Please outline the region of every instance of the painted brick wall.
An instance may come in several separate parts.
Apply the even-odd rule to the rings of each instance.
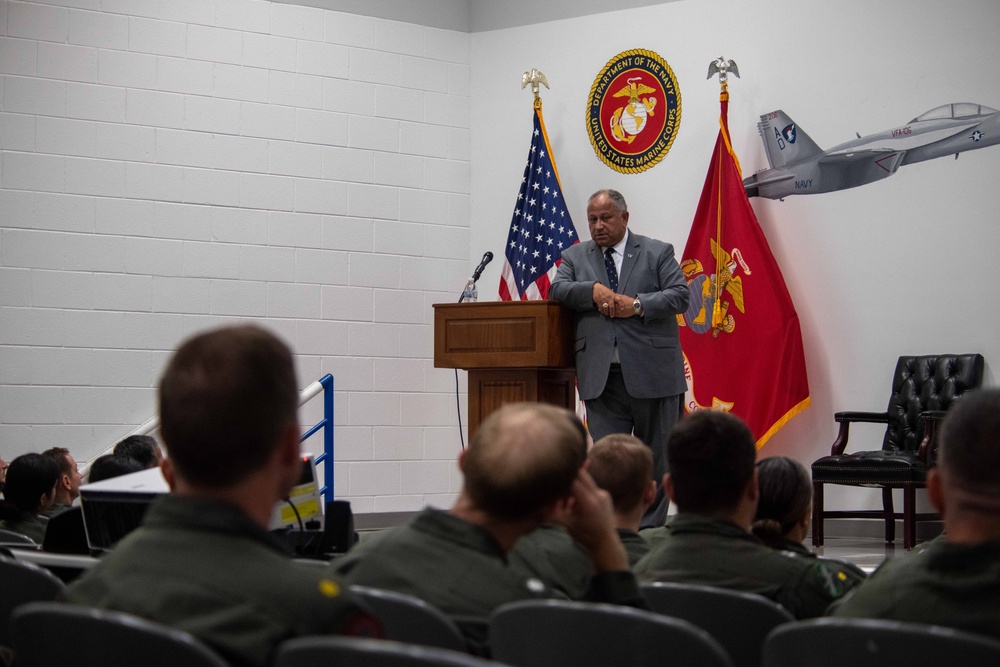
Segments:
[[[6,458],[60,444],[85,461],[155,413],[155,383],[169,352],[190,332],[232,321],[252,321],[274,329],[295,348],[302,386],[329,371],[337,381],[337,494],[352,501],[356,512],[418,509],[426,502],[447,503],[457,489],[454,460],[459,447],[452,372],[432,368],[432,303],[451,301],[470,271],[470,36],[464,33],[259,0],[52,0],[48,2],[0,1],[0,455]],[[318,418],[317,406],[307,406],[302,419]]]

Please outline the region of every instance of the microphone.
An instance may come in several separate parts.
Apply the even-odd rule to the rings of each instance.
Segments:
[[[492,252],[488,251],[484,254],[479,266],[477,266],[472,275],[472,280],[477,282],[485,268],[492,260],[494,256]]]

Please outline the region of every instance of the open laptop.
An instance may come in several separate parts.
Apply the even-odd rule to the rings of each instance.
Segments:
[[[87,541],[91,550],[108,550],[127,534],[139,526],[146,512],[155,499],[170,492],[159,467],[80,486],[80,502],[83,512]],[[310,528],[321,529],[323,516],[313,454],[303,454],[302,459],[302,471],[299,481],[289,493],[287,501],[279,501],[274,507],[270,529],[297,528],[311,521]]]

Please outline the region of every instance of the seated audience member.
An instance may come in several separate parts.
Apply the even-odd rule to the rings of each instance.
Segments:
[[[60,467],[60,475],[57,483],[55,501],[45,514],[50,518],[68,510],[79,495],[79,488],[82,478],[75,460],[66,448],[54,447],[43,452],[43,455],[50,457]]]
[[[628,571],[627,555],[615,531],[613,510],[609,495],[598,488],[583,467],[586,455],[586,436],[582,425],[570,411],[541,403],[506,404],[485,419],[458,460],[464,480],[458,499],[449,511],[427,508],[408,524],[366,539],[331,565],[349,583],[388,589],[420,597],[458,620],[475,650],[484,639],[485,621],[495,608],[507,602],[530,598],[562,597],[536,579],[530,579],[508,567],[506,555],[521,536],[535,530],[559,511],[570,535],[588,552],[594,573],[585,599],[645,606],[632,573]]]
[[[572,538],[562,522],[561,512],[557,511],[542,526],[518,539],[513,549],[508,552],[507,557],[510,568],[524,579],[536,579],[569,599],[579,599],[584,597],[589,587],[593,571],[591,560],[586,550]]]
[[[66,593],[70,602],[129,612],[194,634],[216,650],[232,665],[270,665],[277,644],[293,636],[319,634],[381,634],[379,623],[354,601],[342,584],[326,573],[295,564],[282,546],[267,530],[275,503],[289,491],[300,475],[301,463],[297,417],[298,395],[291,351],[271,333],[253,326],[232,326],[199,334],[183,343],[168,363],[158,389],[161,430],[168,454],[161,467],[171,491],[148,510],[142,526],[125,537],[100,563],[72,584]]]
[[[128,456],[113,454],[105,454],[95,459],[91,464],[87,479],[89,484],[136,472],[146,469],[141,463]]]
[[[685,417],[675,426],[668,440],[667,450],[668,472],[664,480],[664,486],[671,501],[677,505],[678,511],[665,535],[635,567],[641,580],[691,583],[722,587],[759,594],[783,604],[797,619],[821,616],[829,605],[847,592],[852,583],[821,561],[774,550],[761,543],[750,531],[757,507],[758,491],[755,441],[748,427],[737,417],[718,410],[700,410]]]
[[[48,519],[44,514],[53,505],[56,495],[56,487],[61,473],[59,467],[52,458],[36,453],[28,453],[15,458],[8,467],[3,499],[0,503],[0,527],[29,537],[40,545],[43,541]]]
[[[788,457],[776,456],[763,459],[757,462],[759,497],[758,505],[751,532],[763,542],[774,549],[791,552],[806,558],[818,557],[802,543],[808,534],[811,521],[813,487],[809,473],[801,463]],[[845,577],[857,584],[866,578],[865,572],[854,564],[824,557],[823,562],[837,572],[838,579]]]
[[[656,483],[652,481],[653,464],[651,450],[639,439],[629,434],[612,434],[601,439],[592,447],[588,457],[589,461],[588,471],[597,485],[611,495],[615,513],[617,532],[628,553],[630,565],[634,566],[649,550],[649,544],[638,532],[644,509],[652,503],[656,493]]]
[[[131,435],[118,442],[113,449],[113,455],[128,457],[136,461],[145,469],[158,467],[162,460],[162,453],[156,439],[147,435]]]
[[[651,451],[636,437],[626,434],[611,434],[598,440],[589,451],[587,470],[598,487],[608,492],[612,501],[618,536],[627,551],[630,567],[649,551],[649,544],[637,533],[645,508],[652,503],[656,493],[656,486],[652,479],[653,464]],[[509,556],[513,568],[537,577],[549,585],[564,592],[570,597],[581,597],[586,590],[592,571],[587,554],[560,525],[547,525],[519,539]]]
[[[2,491],[3,493],[6,477],[6,472],[9,465],[8,462],[0,458],[0,497],[2,497]]]
[[[936,469],[928,471],[927,484],[928,497],[941,516],[946,529],[945,534],[920,551],[889,558],[833,612],[838,616],[875,618],[941,625],[994,637],[1000,636],[1000,389],[987,389],[967,394],[950,409],[941,427]]]

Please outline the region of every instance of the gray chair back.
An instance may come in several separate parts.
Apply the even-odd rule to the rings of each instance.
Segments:
[[[27,536],[10,530],[0,528],[0,545],[11,546],[17,548],[28,548],[32,547],[37,549],[38,545],[34,540]]]
[[[459,651],[467,651],[467,644],[456,623],[434,606],[414,596],[376,588],[355,585],[350,587],[351,592],[366,604],[382,623],[386,638],[395,641],[436,647]]]
[[[939,626],[871,619],[839,618],[821,618],[787,624],[775,629],[765,641],[761,667],[888,667],[892,665],[904,665],[908,667],[939,667],[944,664],[965,667],[1000,665],[1000,640]]]
[[[12,617],[13,645],[17,667],[132,667],[139,665],[146,667],[228,667],[223,659],[192,635],[125,613],[55,602],[34,602],[18,608]]]
[[[15,609],[26,603],[40,601],[53,601],[60,597],[65,589],[65,585],[61,580],[46,569],[30,563],[25,563],[6,558],[0,558],[0,646],[10,646],[12,638],[10,628],[11,618]]]
[[[272,667],[388,667],[487,667],[499,665],[494,662],[456,651],[434,647],[403,643],[394,641],[345,637],[314,637],[289,640],[279,647]]]
[[[755,594],[707,586],[678,583],[653,582],[641,585],[641,592],[654,612],[683,619],[708,632],[727,651],[735,667],[759,667],[764,642],[768,634],[777,626],[794,621],[793,617],[784,607],[773,601]]]
[[[558,600],[528,600],[501,605],[490,617],[489,634],[493,658],[517,667],[578,667],[582,665],[628,665],[632,667],[662,667],[666,665],[697,665],[701,667],[732,667],[732,662],[722,647],[706,632],[685,621],[644,610],[616,605]]]

